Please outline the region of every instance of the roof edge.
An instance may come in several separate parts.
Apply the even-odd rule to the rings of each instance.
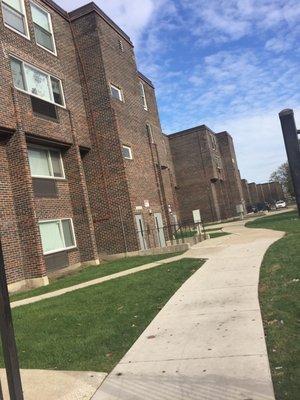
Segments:
[[[62,17],[68,20],[69,20],[68,13],[67,11],[66,11],[61,7],[53,1],[51,0],[42,0],[42,2],[51,8],[55,11],[59,13]]]
[[[154,89],[155,89],[154,84],[153,85],[152,81],[139,71],[138,72],[138,76],[146,83]]]
[[[68,16],[71,22],[84,16],[90,13],[95,12],[106,22],[118,33],[122,36],[124,40],[126,40],[133,48],[134,46],[129,36],[110,18],[93,2],[91,2],[87,4],[72,11],[68,13]],[[43,0],[46,1],[50,1],[48,0]]]
[[[173,133],[168,135],[169,138],[171,138],[175,137],[192,133],[199,131],[207,130],[212,133],[215,134],[211,129],[204,124],[184,130]]]

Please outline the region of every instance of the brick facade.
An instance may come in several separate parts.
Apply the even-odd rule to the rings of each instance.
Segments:
[[[204,125],[168,136],[162,133],[157,106],[154,86],[137,68],[133,45],[128,36],[92,2],[70,13],[66,12],[50,0],[33,0],[43,14],[51,17],[56,52],[42,47],[36,43],[34,19],[30,0],[24,0],[26,18],[28,26],[28,38],[5,25],[1,6],[0,11],[0,34],[1,46],[0,69],[1,82],[0,93],[0,238],[5,260],[8,281],[13,291],[27,285],[31,287],[47,284],[47,276],[54,270],[74,265],[98,264],[103,255],[130,252],[164,245],[170,234],[169,225],[192,220],[192,209],[200,209],[204,222],[229,218],[237,215],[236,205],[243,204],[243,191],[232,139],[227,132],[215,133]],[[34,162],[43,163],[43,173],[33,174]],[[275,193],[279,187],[270,184],[269,191]],[[49,241],[50,251],[45,251],[45,241]],[[13,57],[15,65],[14,78],[11,63]],[[50,228],[57,234],[54,241]],[[62,247],[57,247],[56,238]]]
[[[4,25],[2,11],[0,6],[0,36],[2,44],[0,62],[1,85],[0,122],[0,232],[8,279],[14,290],[24,285],[37,286],[47,282],[47,275],[59,259],[63,266],[86,263],[98,263],[102,255],[140,250],[141,245],[137,231],[136,214],[140,214],[144,221],[144,227],[153,233],[145,238],[146,247],[158,246],[155,215],[160,214],[164,225],[170,223],[176,214],[175,181],[168,140],[161,130],[153,84],[137,70],[133,46],[128,36],[109,19],[95,4],[91,3],[69,14],[49,0],[35,0],[37,4],[51,15],[57,56],[37,45],[29,0],[24,0],[29,33],[28,39]],[[65,107],[55,105],[56,119],[54,120],[33,112],[32,98],[37,99],[25,91],[15,89],[10,64],[11,56],[62,81]],[[62,157],[65,179],[53,179],[54,183],[50,185],[56,194],[37,196],[34,187],[42,185],[41,178],[31,176],[28,148],[32,147],[60,151]],[[58,220],[72,219],[76,241],[76,246],[53,255],[44,255],[38,221]],[[110,83],[122,88],[124,102],[111,97]],[[125,159],[122,150],[123,145],[131,147],[132,159]],[[141,91],[142,81],[148,110],[144,109]]]
[[[188,221],[192,221],[192,211],[199,208],[204,222],[208,222],[231,218],[238,215],[236,206],[244,203],[241,182],[234,149],[232,137],[226,132],[216,134],[203,124],[202,126],[193,128],[173,134],[169,136],[171,152],[173,159],[177,183],[177,194],[181,220]]]
[[[260,184],[256,184],[255,182],[249,183],[243,178],[242,182],[244,197],[245,198],[247,207],[256,206],[260,203],[266,203],[273,204],[277,201],[286,199],[281,185],[279,182],[268,182]],[[249,197],[246,196],[249,191]]]
[[[247,208],[248,210],[250,206],[251,207],[252,204],[252,200],[249,188],[248,181],[246,179],[242,179],[242,185],[243,195],[245,203],[246,210]]]

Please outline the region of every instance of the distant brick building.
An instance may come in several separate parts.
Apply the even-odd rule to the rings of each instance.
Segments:
[[[270,182],[259,184],[253,182],[249,183],[243,178],[242,183],[244,197],[247,207],[252,206],[256,206],[262,203],[274,204],[276,201],[286,199],[281,185],[279,182]],[[249,197],[247,196],[249,192]]]
[[[232,138],[227,132],[223,132],[216,134],[204,124],[203,125],[169,135],[171,153],[173,158],[175,172],[177,184],[177,196],[181,221],[192,221],[192,210],[200,209],[202,218],[204,222],[216,221],[237,216],[237,206],[244,203],[241,182],[234,149]]]
[[[254,182],[252,182],[248,184],[249,191],[252,202],[252,205],[257,205],[255,204],[259,203],[259,195],[256,183]]]
[[[68,14],[50,0],[3,0],[0,9],[0,36],[1,44],[0,73],[1,77],[0,98],[0,234],[10,288],[17,289],[23,286],[37,286],[47,283],[47,275],[52,271],[69,265],[98,263],[103,253],[121,253],[165,244],[166,236],[156,229],[176,218],[176,203],[174,199],[175,180],[167,138],[161,132],[153,84],[137,71],[133,47],[129,37],[92,2]]]
[[[246,179],[242,179],[242,185],[243,195],[245,203],[246,209],[250,209],[248,208],[251,207],[252,203],[252,200],[250,192],[248,183]]]

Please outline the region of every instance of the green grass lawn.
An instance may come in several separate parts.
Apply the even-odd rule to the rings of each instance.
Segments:
[[[232,233],[224,232],[210,232],[209,234],[211,239],[223,236],[229,235]]]
[[[169,253],[158,255],[142,256],[130,257],[112,261],[104,263],[98,266],[92,266],[73,272],[71,275],[54,279],[48,286],[45,286],[35,289],[13,294],[9,297],[11,302],[40,295],[88,281],[112,274],[136,267],[146,264],[176,256],[184,253]]]
[[[183,259],[176,262],[165,264],[156,268],[106,282],[102,284],[75,291],[58,297],[13,309],[13,318],[21,367],[28,369],[46,369],[100,371],[109,372],[128,350],[167,301],[180,287],[205,261],[197,259]],[[0,361],[3,367],[2,355]]]
[[[197,234],[197,231],[195,230],[180,230],[176,232],[174,236],[175,239],[181,239],[193,237]]]
[[[277,400],[294,400],[300,397],[300,368],[299,311],[300,300],[299,291],[300,243],[300,220],[295,212],[289,212],[262,218],[247,223],[247,227],[273,229],[287,232],[285,237],[278,241],[270,247],[265,256],[261,268],[259,293],[271,369],[275,392]]]
[[[222,230],[223,228],[223,226],[218,227],[214,228],[205,229],[205,232],[210,233],[208,232],[213,232]]]

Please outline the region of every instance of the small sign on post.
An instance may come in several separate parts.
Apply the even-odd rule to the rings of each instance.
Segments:
[[[197,231],[200,236],[202,233],[202,228],[201,223],[202,223],[200,210],[198,208],[197,210],[193,210],[193,216],[194,222],[197,226]]]
[[[194,223],[199,223],[203,222],[201,220],[201,214],[199,209],[195,210],[193,210],[193,215]]]

